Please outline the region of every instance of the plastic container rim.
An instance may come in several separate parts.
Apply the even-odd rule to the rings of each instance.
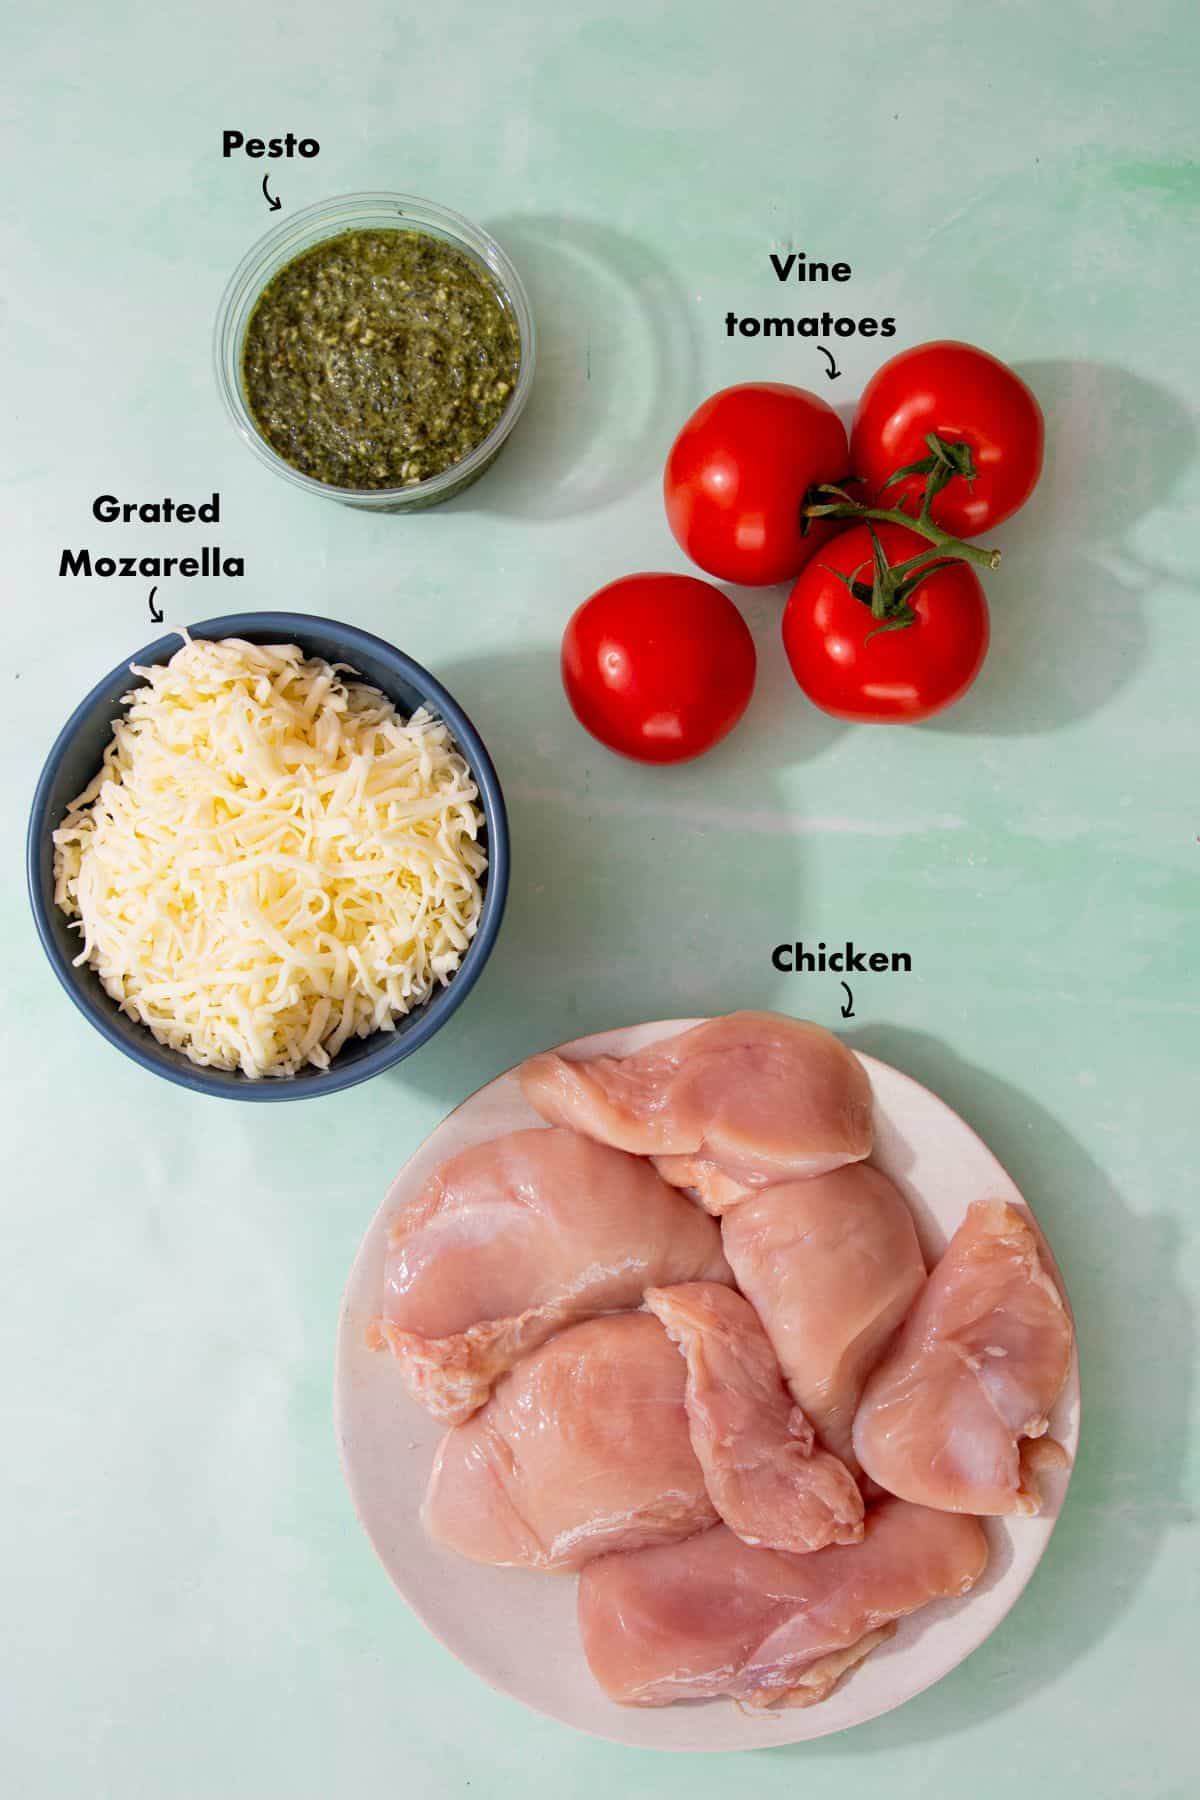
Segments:
[[[218,390],[236,432],[261,462],[300,489],[362,509],[399,511],[424,508],[459,491],[484,471],[511,433],[525,407],[532,385],[536,355],[536,333],[528,295],[517,269],[499,243],[488,232],[454,210],[418,196],[388,191],[363,191],[316,202],[270,228],[248,249],[226,286],[219,305],[213,335],[213,365]],[[489,433],[463,460],[412,486],[377,489],[343,488],[302,473],[277,453],[256,426],[242,389],[241,360],[245,333],[257,301],[271,279],[290,262],[321,241],[354,228],[402,229],[406,226],[446,239],[488,269],[510,306],[518,328],[521,359],[515,389],[503,414]]]

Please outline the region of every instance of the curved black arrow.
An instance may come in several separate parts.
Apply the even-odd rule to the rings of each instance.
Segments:
[[[262,185],[262,191],[269,204],[270,210],[279,210],[282,203],[278,198],[272,197],[268,190],[267,184],[268,180],[268,175],[264,174]]]
[[[155,607],[155,595],[157,591],[156,587],[151,588],[149,598],[149,609],[151,620],[157,623],[163,621],[164,613]]]
[[[841,373],[830,350],[822,344],[818,348],[823,356],[827,357],[829,366],[826,372],[829,380],[835,380],[839,378]]]
[[[841,1005],[841,1016],[847,1019],[855,1016],[853,1010],[853,999],[851,989],[846,983],[842,982],[841,984],[845,991],[847,997],[846,1002]]]

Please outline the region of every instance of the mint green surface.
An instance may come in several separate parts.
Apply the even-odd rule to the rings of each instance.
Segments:
[[[7,596],[3,1096],[7,1171],[0,1353],[7,1430],[0,1516],[6,1580],[0,1656],[0,1784],[15,1798],[362,1800],[363,1795],[554,1797],[1171,1797],[1195,1793],[1195,1406],[1197,667],[1195,347],[1197,11],[1189,3],[851,4],[482,4],[153,7],[67,3],[5,17],[4,540]],[[464,1094],[537,1046],[627,1021],[768,1004],[839,1024],[837,979],[776,976],[770,947],[799,936],[909,951],[914,973],[858,979],[850,1040],[931,1085],[980,1131],[1036,1205],[1065,1271],[1080,1325],[1084,1442],[1066,1514],[1031,1589],[989,1643],[931,1693],[844,1738],[732,1759],[637,1754],[578,1736],[490,1692],[430,1639],[390,1589],[352,1515],[332,1444],[330,1358],[340,1290],[359,1237],[397,1167]],[[340,615],[400,643],[448,682],[491,744],[511,804],[515,870],[507,927],[476,994],[429,1050],[377,1082],[311,1106],[241,1109],[173,1091],[117,1056],[74,1014],[39,955],[22,895],[21,836],[36,771],[58,725],[95,678],[150,637],[144,583],[58,580],[60,549],[184,553],[200,532],[96,525],[94,496],[204,498],[221,490],[221,546],[247,559],[246,580],[161,585],[168,623],[268,605]],[[840,728],[807,708],[780,657],[778,592],[738,593],[760,648],[759,691],[737,735],[698,765],[657,773],[610,758],[576,728],[557,685],[557,639],[575,603],[630,568],[684,569],[659,505],[660,461],[683,414],[716,385],[762,375],[813,385],[849,406],[881,355],[868,340],[841,340],[833,389],[815,347],[726,340],[723,314],[821,310],[897,317],[897,346],[944,334],[979,341],[1023,370],[1047,410],[1050,464],[1034,503],[999,536],[992,654],[974,694],[941,724],[888,731]],[[299,495],[255,464],[218,409],[208,339],[224,280],[267,222],[262,173],[289,209],[351,189],[399,188],[439,198],[491,227],[527,275],[543,341],[531,411],[487,480],[441,512],[377,519]],[[316,162],[222,161],[223,127],[318,136]],[[854,265],[847,287],[779,287],[766,256],[789,247]]]

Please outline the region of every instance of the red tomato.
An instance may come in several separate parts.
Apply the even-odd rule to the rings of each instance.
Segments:
[[[748,704],[755,681],[756,655],[749,629],[731,599],[709,584],[689,576],[643,572],[617,580],[597,591],[577,609],[567,626],[562,645],[562,676],[569,702],[583,726],[610,749],[640,761],[668,764],[702,755],[732,730]]]
[[[977,536],[1012,516],[1030,497],[1043,465],[1044,419],[1034,394],[1010,368],[987,353],[960,342],[938,341],[903,351],[884,364],[867,384],[859,403],[851,433],[851,465],[877,503],[916,513],[922,489],[922,477],[910,477],[881,493],[882,485],[895,470],[927,457],[926,433],[935,432],[945,440],[970,444],[978,476],[971,484],[957,475],[933,501],[932,518],[939,527],[962,539]]]
[[[935,714],[959,700],[977,677],[989,642],[989,617],[982,585],[969,564],[959,561],[938,569],[916,588],[908,601],[916,620],[905,628],[881,631],[867,604],[855,597],[831,570],[872,582],[872,545],[869,527],[856,525],[834,540],[802,573],[789,598],[783,617],[784,646],[794,675],[810,699],[823,710],[843,719],[872,722],[914,721]],[[891,567],[931,545],[909,530],[884,522],[874,526]]]
[[[743,585],[766,585],[794,578],[817,546],[834,534],[835,525],[815,521],[806,537],[801,532],[801,504],[810,485],[842,480],[850,467],[845,430],[833,409],[813,393],[783,384],[753,383],[725,388],[707,399],[683,426],[667,458],[663,494],[670,528],[687,555],[708,573]]]

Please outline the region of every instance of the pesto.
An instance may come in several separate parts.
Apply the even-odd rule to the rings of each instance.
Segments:
[[[263,290],[249,322],[242,357],[242,383],[247,404],[258,429],[280,457],[304,474],[338,488],[372,490],[413,487],[461,461],[492,432],[512,398],[520,364],[520,331],[505,297],[490,273],[466,253],[421,230],[352,229],[322,241],[283,267]]]

